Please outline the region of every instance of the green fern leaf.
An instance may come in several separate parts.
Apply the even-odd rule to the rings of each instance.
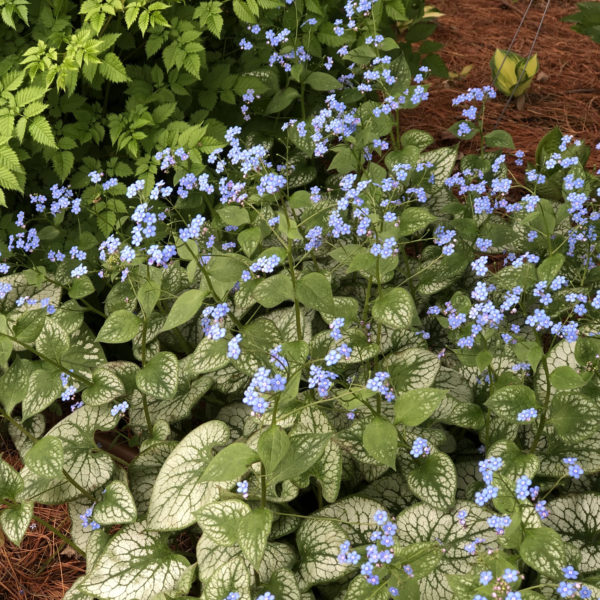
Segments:
[[[17,178],[14,173],[4,166],[0,166],[0,187],[11,190],[22,191],[22,187],[20,186]]]
[[[53,148],[57,148],[52,129],[45,117],[38,115],[32,119],[29,123],[28,131],[32,138],[39,144]]]
[[[110,51],[109,53],[105,54],[99,68],[102,75],[108,80],[114,83],[120,83],[129,81],[130,79],[123,64],[117,55]]]

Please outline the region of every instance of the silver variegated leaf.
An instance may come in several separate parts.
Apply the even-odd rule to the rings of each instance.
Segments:
[[[93,372],[92,379],[92,384],[82,392],[82,399],[85,404],[93,406],[100,406],[123,396],[126,392],[125,386],[113,368],[109,367],[110,363],[100,367]]]
[[[34,505],[33,501],[26,501],[0,510],[0,528],[11,542],[17,546],[21,544],[33,516],[33,511]]]
[[[63,389],[60,377],[60,371],[51,365],[45,364],[41,367],[33,372],[28,383],[24,388],[26,391],[22,406],[22,419],[26,420],[43,411],[62,395]]]
[[[236,499],[229,499],[221,501],[212,502],[204,506],[199,510],[194,513],[204,535],[208,536],[213,541],[224,546],[230,546],[236,543],[238,535],[238,525],[241,519],[251,511],[250,507],[243,501]]]
[[[93,407],[83,406],[68,415],[48,432],[48,436],[59,438],[62,442],[64,455],[64,470],[85,490],[93,492],[109,480],[113,472],[113,460],[99,450],[94,439],[94,431],[112,429],[118,421],[118,416],[112,416],[108,407]],[[61,478],[49,480],[36,475],[26,465],[21,472],[24,483],[24,489],[21,494],[23,499],[49,504],[57,504],[80,497],[81,492],[68,481]]]
[[[131,488],[139,513],[143,514],[147,513],[151,495],[157,477],[161,469],[167,458],[178,444],[174,441],[167,441],[155,444],[140,453],[129,465],[128,472]]]
[[[178,383],[178,364],[177,357],[173,354],[169,352],[159,352],[152,357],[148,362],[140,371],[136,372],[136,383],[139,390],[144,394],[151,397],[170,400],[176,394]]]
[[[100,501],[96,505],[93,512],[93,519],[102,526],[133,523],[137,517],[137,510],[134,499],[126,484],[120,481],[112,481],[106,488]]]
[[[242,563],[251,573],[253,568],[251,564],[243,555],[241,549],[237,546],[223,546],[212,541],[206,536],[202,536],[199,541],[197,547],[197,554],[199,578],[202,582],[208,581],[223,568],[223,564]],[[266,547],[261,565],[257,572],[261,581],[266,581],[277,571],[281,569],[291,569],[297,561],[297,554],[289,544],[278,542],[269,542]]]
[[[201,477],[213,454],[213,447],[226,445],[230,438],[228,426],[220,421],[210,421],[201,425],[189,433],[177,446],[164,463],[156,479],[152,493],[148,510],[148,519],[149,527],[162,531],[178,530],[190,526],[195,521],[193,513],[204,505],[216,499],[220,489],[226,489],[235,482],[200,482]]]
[[[436,570],[419,581],[421,600],[454,600],[454,595],[445,575],[459,573],[471,573],[477,566],[477,558],[465,550],[465,545],[478,537],[484,538],[487,549],[496,547],[495,534],[488,526],[487,519],[492,513],[472,503],[462,503],[455,507],[456,511],[465,509],[468,513],[464,528],[457,520],[455,514],[449,514],[425,504],[417,504],[406,509],[398,515],[396,523],[398,528],[397,539],[402,546],[418,542],[432,541],[440,544],[443,552],[442,561]]]
[[[581,562],[578,569],[584,574],[589,574],[600,571],[600,495],[596,493],[586,493],[584,494],[571,495],[551,500],[548,504],[549,517],[543,522],[558,532],[564,540],[574,545],[581,553]]]
[[[189,562],[182,556],[176,554],[169,549],[164,535],[156,532],[148,531],[144,522],[126,526],[113,536],[85,578],[83,586],[84,591],[103,600],[149,600],[157,594],[174,590],[178,582],[189,566]]]
[[[382,505],[368,498],[349,497],[316,512],[299,527],[296,536],[297,546],[301,558],[298,572],[301,590],[306,590],[315,585],[337,581],[356,569],[351,565],[342,565],[337,560],[340,544],[348,539],[353,546],[368,543],[369,534],[373,527],[372,519],[376,511],[383,509]]]

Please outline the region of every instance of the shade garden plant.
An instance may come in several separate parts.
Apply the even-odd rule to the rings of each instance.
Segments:
[[[596,598],[600,596],[600,443],[598,207],[599,178],[586,168],[589,146],[555,129],[541,140],[534,157],[515,149],[509,132],[487,128],[484,104],[496,101],[493,86],[465,90],[455,98],[457,144],[432,149],[433,138],[423,130],[398,130],[396,115],[400,110],[427,110],[429,66],[414,62],[413,50],[397,42],[393,22],[414,9],[412,3],[374,1],[323,4],[297,2],[262,6],[266,20],[235,33],[237,57],[256,62],[235,113],[181,128],[176,139],[119,175],[119,161],[95,164],[83,179],[29,194],[28,203],[12,201],[2,218],[0,305],[1,416],[25,465],[19,472],[2,460],[0,525],[8,541],[20,544],[39,504],[69,504],[73,527],[65,541],[86,558],[87,570],[66,595],[67,600],[159,600],[466,599]],[[471,138],[480,150],[459,156],[460,143]],[[271,94],[258,84],[273,79],[286,84]],[[122,10],[114,3],[97,3],[99,14]],[[124,442],[137,453],[131,461],[117,451]],[[196,133],[214,130],[208,145]],[[149,23],[150,41],[162,22]],[[309,28],[332,25],[330,35]],[[4,161],[18,151],[4,145]],[[159,11],[158,4],[130,3]]]

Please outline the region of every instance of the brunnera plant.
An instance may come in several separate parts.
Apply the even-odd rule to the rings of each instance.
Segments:
[[[30,206],[4,219],[0,289],[1,414],[25,465],[19,472],[0,460],[0,525],[7,538],[18,545],[34,516],[34,504],[69,504],[73,523],[68,543],[87,558],[87,572],[66,595],[69,600],[160,600],[199,597],[205,600],[362,599],[406,598],[471,600],[599,597],[599,392],[598,177],[585,169],[590,148],[555,129],[543,139],[521,178],[514,174],[526,159],[505,130],[486,133],[482,103],[494,101],[494,88],[471,89],[454,99],[462,118],[452,129],[460,139],[481,136],[481,152],[458,159],[458,145],[428,150],[434,140],[422,130],[397,131],[394,111],[415,108],[427,99],[427,66],[411,71],[400,46],[372,28],[380,3],[348,4],[338,26],[354,33],[342,53],[348,67],[316,97],[297,89],[303,114],[280,120],[277,136],[266,140],[253,129],[255,89],[244,90],[247,125],[227,127],[221,144],[196,162],[197,144],[165,147],[149,160],[158,176],[122,179],[98,169],[88,173],[92,202],[83,201],[70,187],[55,185],[48,196],[32,193]],[[273,48],[290,42],[284,28],[264,35]],[[118,216],[107,234],[103,206],[113,206]]]

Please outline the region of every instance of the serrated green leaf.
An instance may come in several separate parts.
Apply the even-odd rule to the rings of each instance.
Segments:
[[[52,129],[49,123],[45,117],[39,114],[29,121],[28,128],[29,133],[36,142],[42,145],[52,148],[57,148],[56,143]]]

